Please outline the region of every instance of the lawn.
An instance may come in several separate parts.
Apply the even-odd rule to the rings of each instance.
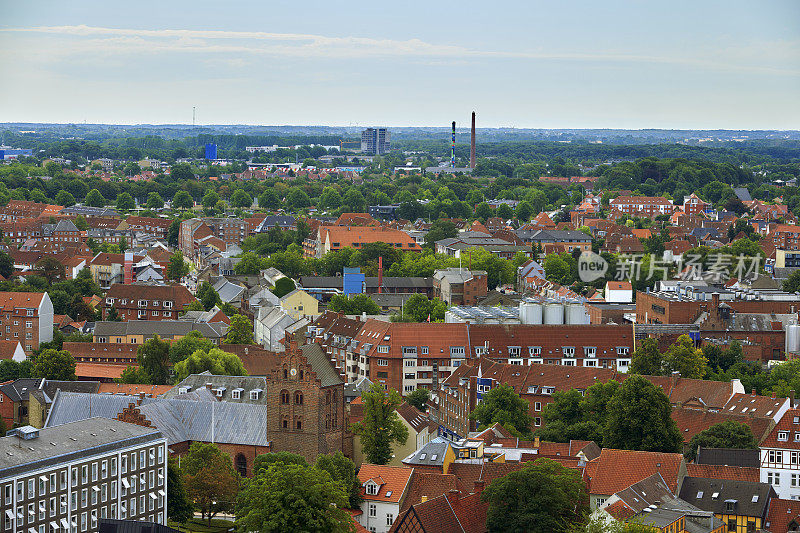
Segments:
[[[207,521],[199,518],[193,518],[183,524],[177,524],[171,521],[167,524],[171,527],[186,533],[223,533],[233,530],[233,522],[227,520],[217,519],[212,519],[210,526]]]

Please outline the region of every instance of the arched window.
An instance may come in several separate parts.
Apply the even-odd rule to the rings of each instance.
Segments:
[[[303,394],[300,392],[295,392],[295,404],[298,405],[303,405]]]
[[[246,477],[247,475],[247,459],[243,454],[239,453],[235,459],[235,467],[237,471],[241,476]]]
[[[288,391],[287,390],[283,390],[282,392],[281,390],[281,404],[289,404],[290,402],[290,395]]]
[[[289,421],[288,417],[284,417],[282,421],[282,428],[284,429],[288,429],[289,427]]]
[[[295,429],[300,430],[302,429],[302,420],[301,418],[297,418],[296,421],[296,425]]]
[[[288,379],[288,372],[286,368],[284,368],[283,371],[283,379]]]
[[[301,369],[299,373],[299,379],[302,380],[304,379],[304,371]]]

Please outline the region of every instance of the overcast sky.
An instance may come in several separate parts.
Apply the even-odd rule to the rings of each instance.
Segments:
[[[192,106],[196,106],[198,124],[279,124],[447,126],[452,119],[466,126],[472,109],[478,113],[478,125],[547,128],[667,128],[800,129],[800,1],[610,1],[401,1],[224,1],[140,0],[133,2],[68,0],[0,0],[0,122],[192,123]]]

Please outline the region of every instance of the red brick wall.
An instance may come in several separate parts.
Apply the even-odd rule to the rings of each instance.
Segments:
[[[0,403],[0,417],[3,421],[7,430],[11,429],[14,424],[14,419],[15,405],[8,396],[1,392],[0,393],[0,399],[2,400]]]

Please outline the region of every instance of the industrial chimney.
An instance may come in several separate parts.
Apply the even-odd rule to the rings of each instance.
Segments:
[[[452,123],[452,136],[451,159],[451,167],[455,169],[455,158],[456,136],[456,123],[454,120]]]
[[[473,110],[471,117],[471,133],[470,156],[470,168],[474,169],[476,165],[476,114]]]

